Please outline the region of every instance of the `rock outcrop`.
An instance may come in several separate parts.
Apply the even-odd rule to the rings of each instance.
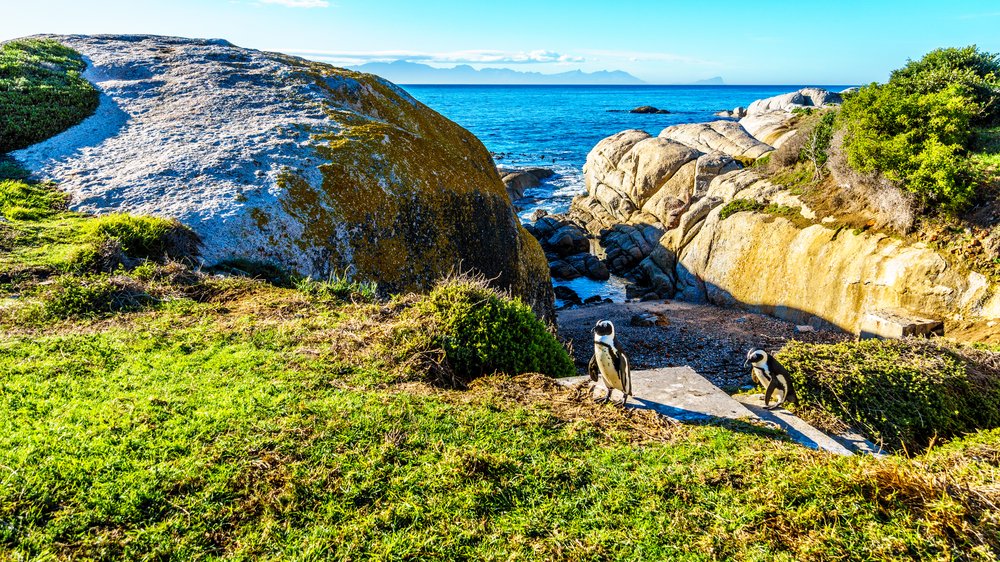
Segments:
[[[753,103],[739,123],[724,121],[668,127],[656,138],[637,130],[624,131],[600,141],[589,154],[584,170],[588,193],[573,200],[570,217],[598,240],[599,255],[612,271],[651,288],[656,295],[753,309],[804,325],[837,327],[857,334],[865,320],[888,310],[905,325],[968,320],[1000,321],[1000,288],[979,274],[956,267],[931,248],[880,234],[847,228],[807,207],[792,191],[764,180],[759,172],[736,161],[758,159],[795,134],[798,108],[821,108],[840,103],[841,96],[823,90],[807,89]],[[735,212],[723,220],[721,210],[737,198],[756,202],[742,207],[761,210]],[[984,249],[1000,248],[1000,236],[985,238]]]
[[[933,250],[921,244],[909,244],[882,234],[858,232],[817,223],[803,228],[800,222],[762,212],[739,212],[721,220],[720,209],[735,198],[794,203],[785,190],[757,178],[751,169],[722,175],[713,181],[705,196],[690,206],[676,228],[667,231],[640,266],[647,280],[659,293],[674,294],[688,300],[748,308],[802,324],[833,325],[856,334],[864,316],[875,310],[890,309],[907,311],[915,317],[950,319],[974,317],[1000,318],[1000,291],[979,274],[959,271]],[[803,206],[799,211],[803,219],[812,212]]]
[[[591,240],[585,229],[568,217],[546,214],[536,220],[533,224],[526,226],[527,230],[540,241],[549,262],[550,273],[553,278],[568,280],[584,276],[597,280],[606,280],[611,277],[607,266],[591,252]]]
[[[697,149],[703,152],[721,152],[735,158],[752,161],[774,150],[772,146],[758,140],[739,124],[731,121],[715,121],[706,123],[680,124],[665,128],[660,134],[660,138],[666,138]]]
[[[89,64],[85,75],[103,94],[96,114],[75,128],[14,154],[37,178],[56,181],[72,195],[72,208],[99,213],[126,211],[173,217],[193,228],[204,240],[203,258],[209,263],[237,257],[279,263],[304,274],[323,276],[338,270],[378,282],[389,291],[426,289],[441,276],[456,270],[477,270],[533,305],[540,314],[551,315],[553,299],[545,257],[539,245],[518,223],[489,153],[473,135],[420,103],[394,85],[379,78],[289,56],[239,48],[224,41],[145,36],[53,36],[84,55]]]
[[[664,133],[677,133],[677,138],[705,140],[696,147],[662,136],[654,137],[641,130],[627,130],[600,141],[589,154],[584,169],[587,194],[574,198],[569,215],[600,241],[598,256],[603,258],[611,272],[628,276],[654,248],[664,232],[675,225],[693,198],[698,196],[717,175],[741,168],[741,164],[729,155],[711,148],[713,143],[730,148],[737,146],[732,140],[727,143],[725,134],[716,131],[700,136],[695,132],[683,134],[690,129],[667,128]],[[735,129],[719,127],[725,133],[732,133]],[[756,141],[741,139],[749,147]],[[724,122],[738,128],[737,123]]]
[[[513,201],[523,198],[526,190],[540,186],[542,181],[556,175],[552,169],[535,167],[534,168],[518,169],[512,170],[510,169],[498,168],[502,180],[507,190],[509,197]]]
[[[632,109],[628,113],[639,114],[670,114],[671,112],[667,110],[658,108],[653,106],[640,106]]]
[[[746,115],[739,120],[740,125],[754,137],[771,146],[778,148],[795,133],[793,126],[793,111],[798,110],[823,108],[842,103],[842,98],[840,94],[817,88],[805,88],[798,91],[755,101],[747,108]]]

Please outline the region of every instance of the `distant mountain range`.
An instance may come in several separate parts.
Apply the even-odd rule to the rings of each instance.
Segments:
[[[537,85],[640,85],[646,83],[625,71],[600,71],[589,73],[577,70],[553,74],[546,74],[535,72],[525,72],[502,68],[486,68],[478,70],[468,65],[460,65],[450,68],[438,68],[423,64],[404,61],[386,62],[374,62],[349,68],[377,75],[397,84],[498,84]]]
[[[694,82],[693,85],[724,85],[725,83],[722,77],[718,76]]]

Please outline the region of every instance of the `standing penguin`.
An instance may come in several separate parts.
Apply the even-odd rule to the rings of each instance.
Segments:
[[[797,400],[788,371],[773,357],[764,351],[756,348],[748,351],[744,367],[752,364],[752,375],[755,381],[765,389],[764,401],[766,409],[773,409],[779,407],[786,401],[797,402]],[[768,405],[774,390],[781,390],[781,399],[773,406]]]
[[[622,406],[626,404],[628,397],[632,395],[631,375],[629,361],[615,337],[615,328],[611,321],[602,320],[597,322],[592,331],[594,335],[594,355],[589,364],[588,370],[591,380],[595,383],[601,378],[608,391],[606,396],[598,401],[604,402],[610,400],[613,390],[617,389],[623,393]]]

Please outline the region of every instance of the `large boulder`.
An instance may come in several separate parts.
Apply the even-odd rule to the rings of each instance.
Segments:
[[[794,111],[801,109],[815,109],[841,104],[843,100],[840,94],[819,88],[806,88],[793,92],[755,101],[747,108],[746,115],[738,121],[741,126],[757,139],[774,147],[778,148],[796,133],[794,126]]]
[[[720,120],[704,123],[681,124],[667,127],[660,133],[659,137],[672,140],[703,152],[721,152],[735,158],[754,160],[773,151],[773,147],[760,141],[749,133],[738,123]]]
[[[604,139],[591,151],[584,167],[585,181],[588,192],[586,197],[600,205],[601,210],[596,209],[581,220],[589,224],[591,218],[606,213],[610,218],[610,223],[629,223],[654,196],[662,198],[669,195],[686,201],[694,189],[694,179],[697,159],[702,153],[695,149],[669,139],[653,137],[643,131],[629,130]],[[580,202],[575,207],[593,206],[588,203]]]
[[[806,228],[800,228],[788,220],[761,213],[737,213],[722,221],[715,209],[688,243],[675,251],[679,291],[688,298],[729,306],[743,306],[802,324],[833,325],[857,334],[864,316],[871,311],[889,308],[907,311],[913,315],[941,320],[969,316],[1000,317],[1000,295],[979,274],[960,271],[931,249],[878,234],[854,233],[817,224]]]
[[[795,109],[804,108],[820,108],[830,105],[841,104],[843,100],[840,94],[819,88],[804,88],[797,91],[754,101],[747,109],[747,115],[757,115],[774,111],[782,111],[789,112]]]
[[[542,181],[551,177],[556,173],[552,170],[547,168],[533,167],[535,168],[518,169],[514,170],[502,169],[498,169],[509,196],[512,201],[522,198],[527,189],[535,188],[540,186]]]
[[[72,195],[72,208],[97,213],[128,211],[175,218],[195,229],[204,242],[203,259],[209,263],[237,257],[279,263],[303,274],[325,276],[336,270],[376,281],[389,291],[424,290],[442,276],[459,269],[477,271],[529,302],[542,314],[551,315],[553,299],[546,260],[538,243],[519,225],[489,153],[472,134],[415,100],[404,91],[381,78],[281,54],[238,48],[224,41],[145,36],[53,36],[83,54],[90,65],[84,75],[102,91],[97,114],[58,136],[14,154],[37,178],[56,181]]]

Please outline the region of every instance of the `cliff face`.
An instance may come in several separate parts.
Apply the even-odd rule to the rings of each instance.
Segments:
[[[793,191],[765,180],[756,170],[742,166],[764,156],[797,133],[793,110],[839,103],[839,95],[810,89],[756,102],[740,122],[718,122],[670,127],[654,139],[640,131],[626,131],[604,139],[591,151],[585,168],[588,193],[574,200],[568,219],[599,238],[610,270],[651,287],[660,296],[749,308],[804,324],[833,325],[857,333],[864,315],[889,309],[912,317],[942,320],[1000,319],[1000,289],[978,273],[963,270],[925,245],[836,225],[836,219],[813,212]],[[735,199],[747,200],[746,211],[722,215],[723,208]]]
[[[89,66],[84,75],[103,93],[96,115],[58,136],[13,154],[38,178],[55,180],[72,195],[73,208],[98,213],[124,211],[173,217],[192,227],[204,240],[205,262],[242,258],[280,263],[300,273],[321,276],[345,269],[394,291],[425,289],[441,276],[458,271],[478,271],[524,299],[543,315],[551,315],[552,297],[547,265],[538,243],[520,226],[488,152],[474,136],[382,79],[284,55],[238,48],[225,42],[146,36],[53,36],[83,54]]]
[[[911,244],[877,233],[862,233],[815,224],[804,226],[802,213],[811,214],[807,206],[797,210],[798,217],[777,216],[763,212],[740,211],[722,220],[721,211],[734,197],[802,205],[766,181],[746,182],[751,171],[739,171],[716,179],[705,199],[682,217],[680,226],[667,232],[642,266],[662,291],[679,294],[685,299],[750,308],[802,324],[833,325],[850,332],[857,332],[864,314],[887,309],[905,311],[917,317],[937,319],[1000,318],[1000,293],[981,274],[959,271],[937,253],[921,244]]]

